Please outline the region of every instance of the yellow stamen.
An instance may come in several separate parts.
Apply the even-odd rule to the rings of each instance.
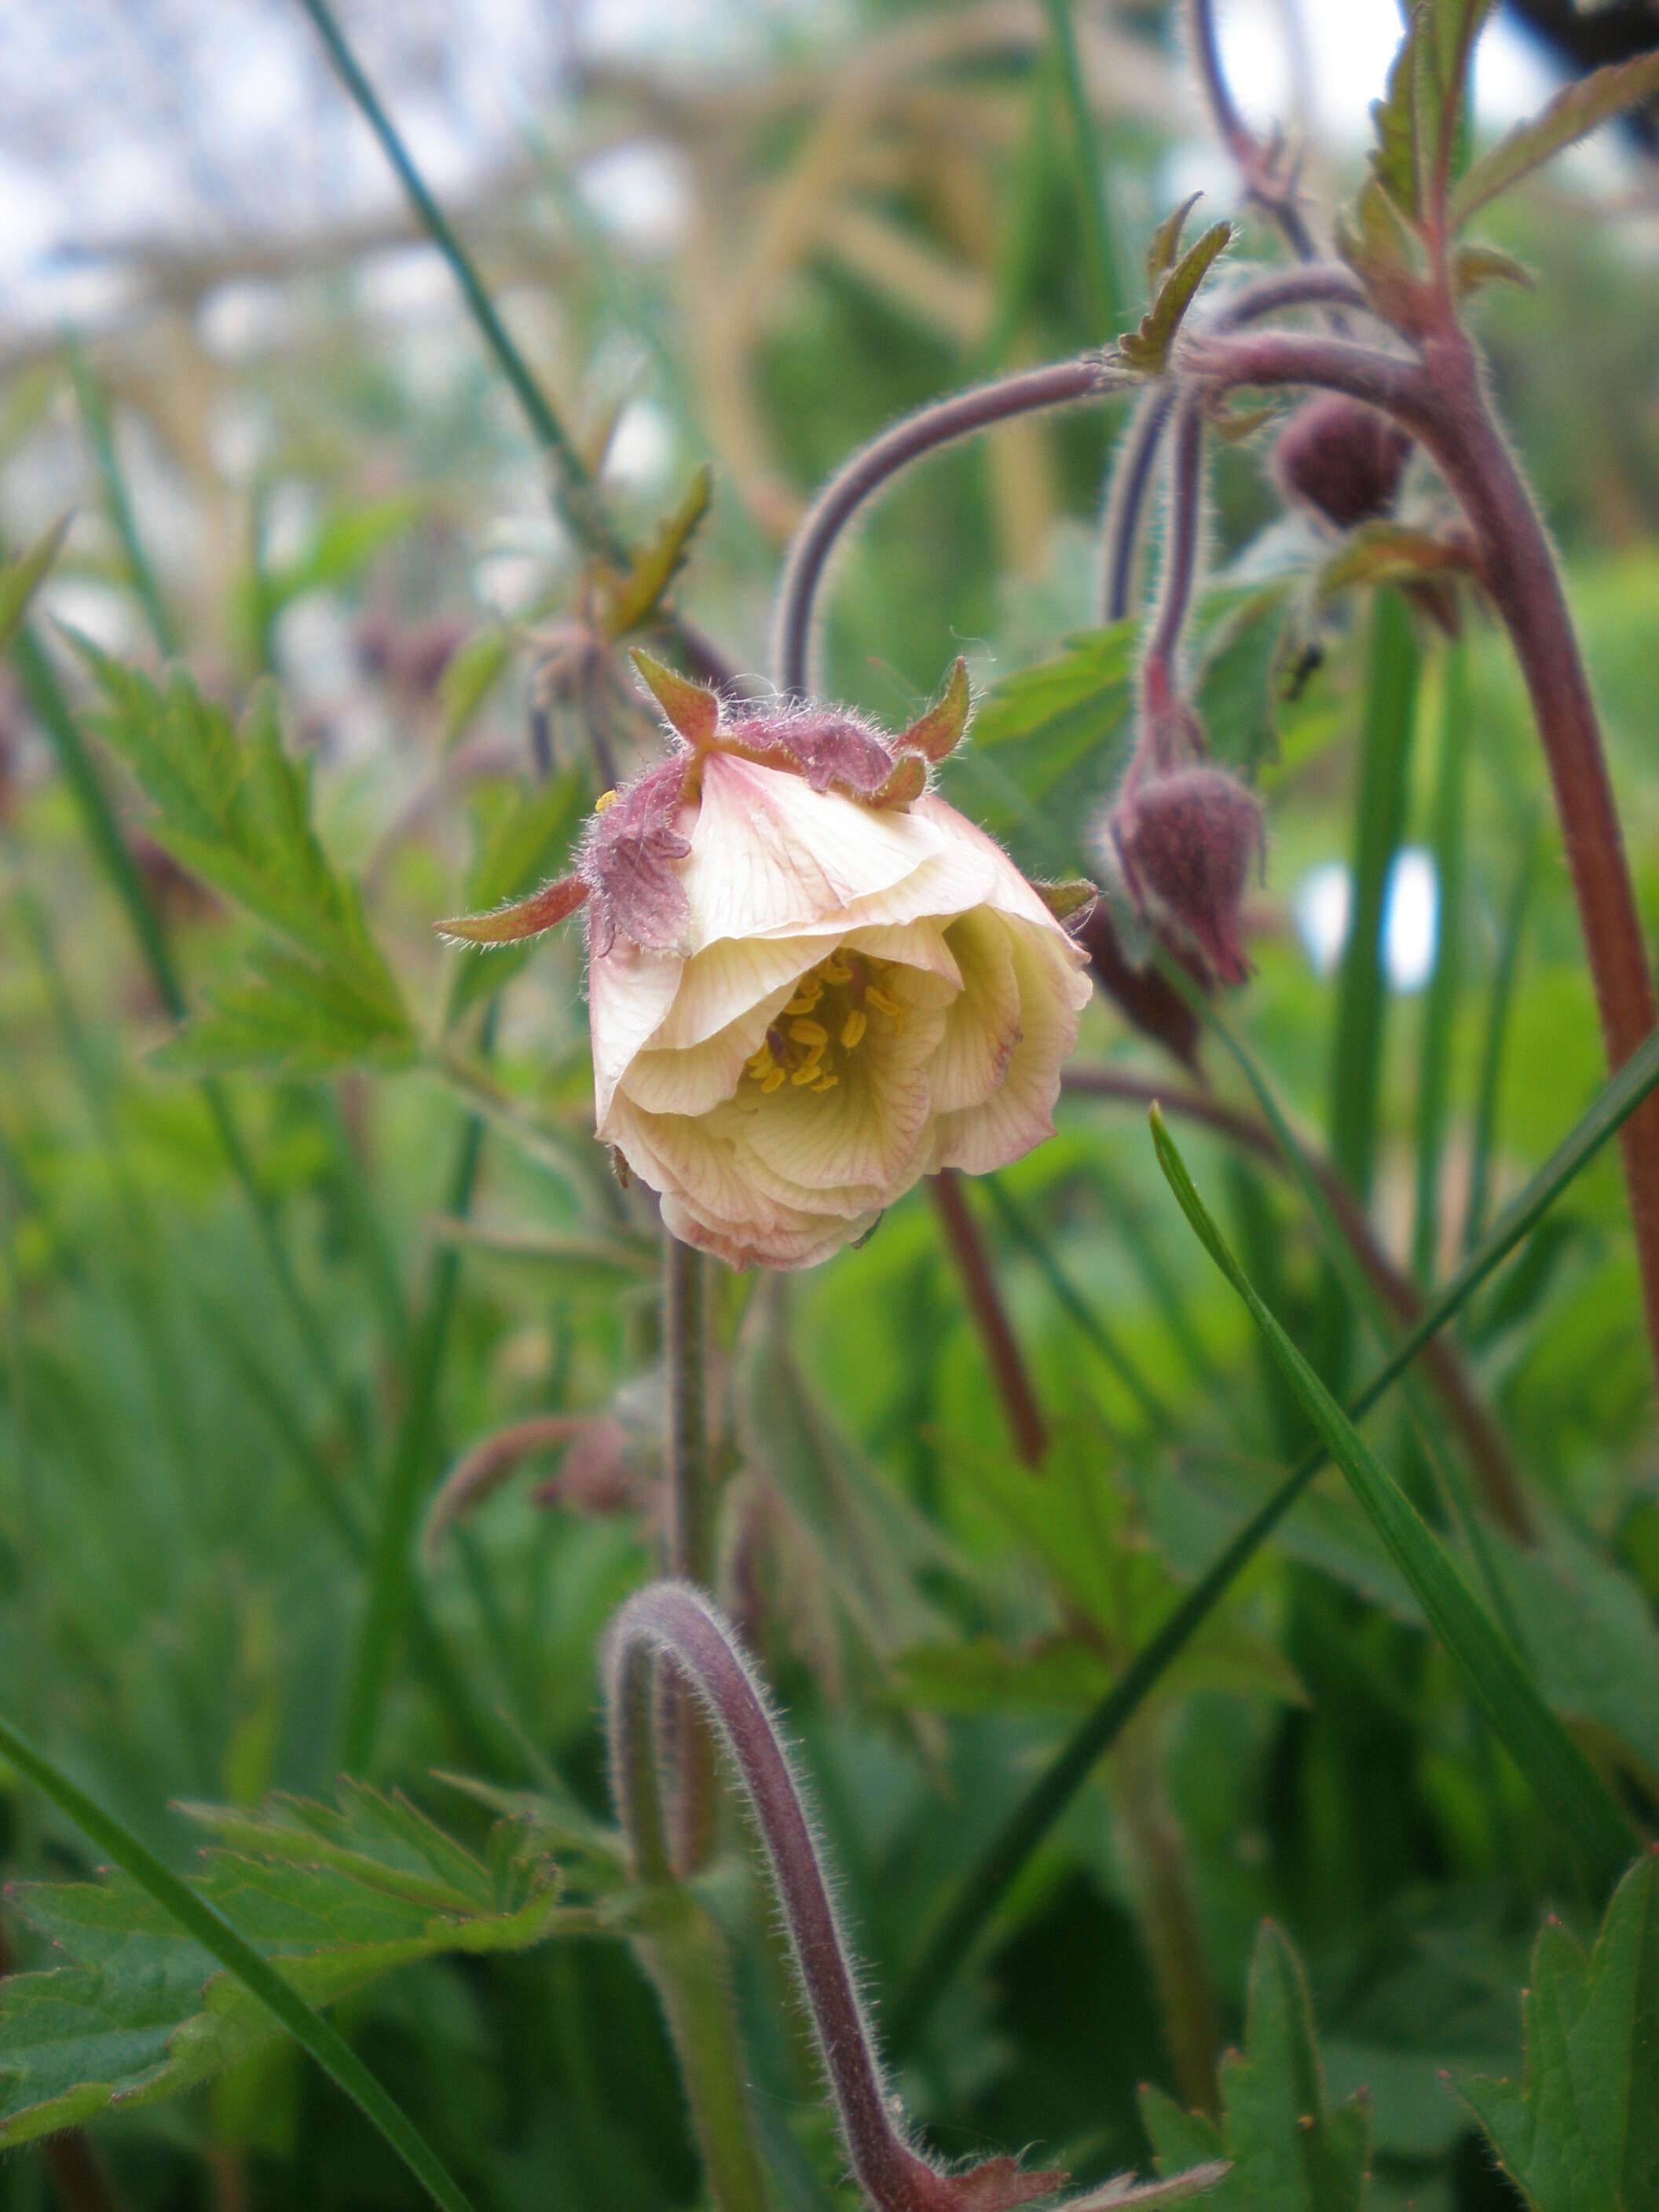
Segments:
[[[613,788],[600,794],[595,802],[593,811],[598,815],[605,812],[617,802],[618,793]]]
[[[836,953],[820,964],[818,972],[826,982],[839,985],[846,983],[852,980],[853,969],[841,953]]]
[[[790,1038],[795,1042],[821,1050],[829,1042],[829,1032],[821,1024],[810,1019],[798,1019],[792,1022],[789,1030]]]
[[[764,1095],[770,1095],[784,1085],[787,1071],[781,1066],[775,1066],[761,1080],[761,1088]]]
[[[866,989],[866,1002],[895,1021],[902,1019],[901,1003],[890,993],[880,987],[872,985]]]
[[[814,1060],[797,1068],[789,1078],[792,1085],[798,1087],[814,1082],[821,1078],[821,1070]]]
[[[807,976],[798,984],[794,994],[783,1010],[786,1016],[808,1015],[822,998],[824,986],[817,977]]]
[[[868,1017],[861,1009],[853,1009],[847,1016],[840,1033],[840,1043],[844,1049],[850,1051],[856,1049],[866,1031]]]
[[[839,1078],[832,1074],[825,1074],[811,1086],[813,1092],[821,1095],[838,1086]]]

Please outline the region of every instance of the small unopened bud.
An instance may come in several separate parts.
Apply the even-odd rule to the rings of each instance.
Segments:
[[[1273,469],[1285,498],[1310,507],[1338,529],[1346,531],[1392,513],[1412,447],[1410,434],[1382,412],[1344,396],[1327,395],[1308,402],[1295,412],[1273,448]]]
[[[1172,926],[1191,945],[1218,981],[1231,985],[1243,981],[1249,969],[1239,938],[1240,909],[1249,870],[1261,860],[1265,836],[1260,807],[1251,793],[1231,775],[1212,766],[1194,765],[1125,786],[1105,823],[1108,843],[1120,866],[1125,886],[1142,914],[1155,924]]]

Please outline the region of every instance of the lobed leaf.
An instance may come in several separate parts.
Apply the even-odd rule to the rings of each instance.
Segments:
[[[404,1801],[346,1782],[336,1808],[277,1797],[253,1812],[187,1808],[219,1840],[187,1886],[312,2003],[329,2003],[398,1966],[442,1954],[520,1949],[585,1916],[561,1904],[559,1870],[526,1821],[502,1821],[479,1859]],[[151,1895],[123,1873],[94,1882],[19,1885],[9,1894],[20,1917],[65,1954],[70,1964],[0,1982],[0,2146],[19,2143],[109,2111],[177,2095],[239,2063],[281,2033],[270,2014]]]
[[[1130,369],[1157,374],[1165,368],[1180,325],[1206,273],[1233,237],[1233,225],[1223,220],[1205,231],[1162,278],[1152,303],[1135,331],[1120,337],[1117,349],[1120,358]]]
[[[1552,1917],[1539,1935],[1523,2006],[1526,2045],[1524,2083],[1466,2076],[1457,2085],[1505,2170],[1534,2212],[1656,2212],[1659,2206],[1659,1853],[1651,1851],[1624,1877],[1608,1907],[1600,1936],[1589,1958],[1571,1934]]]
[[[168,1064],[201,1068],[240,1066],[309,1073],[361,1058],[394,1063],[412,1054],[414,1040],[397,982],[368,928],[356,886],[335,869],[311,827],[309,775],[283,745],[274,686],[257,688],[239,732],[222,708],[204,697],[184,671],[174,667],[161,687],[76,635],[71,641],[106,702],[95,726],[127,763],[157,811],[153,834],[177,861],[261,923],[281,944],[258,947],[250,961],[255,980],[210,1000],[212,1011],[167,1047]]]
[[[1449,223],[1456,229],[1479,210],[1553,155],[1615,116],[1659,94],[1659,54],[1651,52],[1597,70],[1560,91],[1535,118],[1512,129],[1498,143],[1474,162],[1452,191],[1448,206]]]
[[[1305,1980],[1288,1940],[1268,1922],[1257,1935],[1250,1970],[1244,2051],[1229,2054],[1220,2067],[1221,2122],[1183,2112],[1163,2093],[1148,2087],[1141,2092],[1141,2113],[1162,2174],[1204,2160],[1225,2157],[1231,2166],[1208,2201],[1217,2212],[1358,2212],[1365,2198],[1370,2123],[1365,2106],[1357,2099],[1333,2108],[1328,2100]]]

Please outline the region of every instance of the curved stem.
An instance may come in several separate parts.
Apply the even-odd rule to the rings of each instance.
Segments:
[[[1382,354],[1342,339],[1278,332],[1237,337],[1197,337],[1182,362],[1214,387],[1309,384],[1340,391],[1389,412],[1419,438],[1457,500],[1476,542],[1486,592],[1511,638],[1546,755],[1610,1066],[1619,1069],[1654,1028],[1659,1008],[1585,669],[1547,535],[1507,444],[1490,413],[1474,349],[1460,330],[1449,325],[1429,338],[1420,362]],[[1620,1139],[1651,1352],[1659,1371],[1659,1103],[1649,1102],[1625,1124]]]
[[[1285,179],[1274,174],[1272,149],[1261,145],[1234,101],[1221,61],[1212,0],[1188,0],[1187,18],[1197,72],[1218,130],[1244,182],[1246,197],[1275,223],[1292,252],[1304,262],[1314,259],[1317,250],[1296,200],[1294,174]]]
[[[930,451],[1007,419],[1076,401],[1109,398],[1135,381],[1094,353],[983,384],[905,417],[860,451],[824,487],[801,524],[787,562],[774,625],[773,667],[781,690],[788,696],[805,692],[813,603],[826,562],[838,537],[858,509],[882,485]]]
[[[640,1591],[624,1606],[611,1630],[605,1662],[613,1778],[617,1809],[635,1869],[645,1878],[659,1877],[666,1863],[650,1743],[654,1668],[662,1664],[695,1695],[722,1742],[758,1832],[850,2163],[860,2189],[880,2212],[940,2212],[962,2202],[959,2191],[907,2144],[896,2127],[870,2027],[817,1850],[802,1797],[762,1693],[726,1626],[698,1593],[684,1585],[665,1582]]]
[[[1151,484],[1158,451],[1175,404],[1176,386],[1168,382],[1152,386],[1122,445],[1110,479],[1103,534],[1102,610],[1106,623],[1121,620],[1131,611],[1134,559],[1146,495]],[[1205,327],[1215,331],[1235,330],[1267,316],[1306,307],[1343,307],[1363,313],[1367,302],[1357,279],[1346,269],[1330,263],[1313,263],[1275,273],[1240,288],[1221,304]]]
[[[1176,657],[1185,627],[1199,563],[1201,514],[1204,423],[1203,394],[1189,389],[1176,402],[1175,437],[1170,462],[1169,526],[1158,605],[1141,666],[1142,696],[1157,767],[1167,769],[1174,763],[1166,755],[1170,735],[1170,720],[1178,704]]]

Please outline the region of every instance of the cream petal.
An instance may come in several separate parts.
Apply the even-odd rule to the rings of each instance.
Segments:
[[[928,793],[915,803],[911,811],[922,817],[943,836],[957,840],[971,850],[988,866],[992,883],[985,896],[986,902],[1010,917],[1030,922],[1043,932],[1072,942],[1030,884],[999,844],[981,828],[937,796]]]
[[[884,1191],[901,1171],[929,1116],[930,1102],[926,1067],[942,1036],[943,1014],[935,1009],[907,1007],[902,1031],[894,1034],[874,1021],[857,1052],[846,1059],[836,1087],[823,1095],[789,1084],[769,1096],[748,1086],[711,1117],[742,1146],[791,1182],[821,1190],[857,1187]]]
[[[672,1007],[647,1041],[653,1048],[681,1049],[703,1043],[725,1030],[734,1021],[782,989],[786,996],[799,976],[834,948],[832,934],[818,939],[740,941],[724,939],[703,949],[687,961]]]
[[[872,808],[832,793],[814,793],[800,776],[714,753],[703,763],[701,802],[682,876],[691,908],[690,948],[695,951],[723,938],[742,939],[801,932],[870,896],[891,892],[945,842],[939,830],[907,812]]]
[[[631,1060],[659,1025],[673,1002],[684,964],[676,955],[646,951],[618,935],[608,953],[590,957],[588,966],[589,1029],[594,1075],[596,1127],[604,1136],[614,1094]]]
[[[1000,1085],[982,1104],[939,1117],[933,1165],[981,1173],[1009,1164],[1053,1133],[1052,1111],[1059,1091],[1060,1066],[1075,1045],[1080,1010],[1090,994],[1090,984],[1066,957],[1070,941],[1056,946],[1047,931],[1013,922],[1007,927],[1020,997],[1019,1034]]]
[[[700,1218],[680,1200],[665,1196],[660,1214],[665,1227],[682,1241],[717,1257],[736,1269],[761,1265],[780,1269],[795,1269],[816,1265],[871,1230],[880,1218],[878,1210],[851,1219],[804,1219],[795,1227],[777,1224],[765,1229],[739,1228]]]
[[[946,1115],[981,1105],[999,1088],[1020,1036],[1021,995],[1011,941],[1011,925],[995,912],[982,908],[959,917],[950,925],[946,939],[957,957],[964,988],[945,1010],[945,1033],[927,1072],[934,1112]]]
[[[905,967],[904,993],[908,1003],[928,1006],[946,1006],[962,988],[963,976],[945,937],[945,925],[935,918],[920,921],[873,926],[850,930],[841,939],[841,946]]]
[[[731,1097],[743,1079],[746,1061],[762,1046],[767,1030],[794,992],[795,980],[793,976],[712,1037],[682,1048],[661,1048],[653,1043],[636,1054],[625,1071],[620,1086],[637,1106],[655,1114],[702,1115]]]

